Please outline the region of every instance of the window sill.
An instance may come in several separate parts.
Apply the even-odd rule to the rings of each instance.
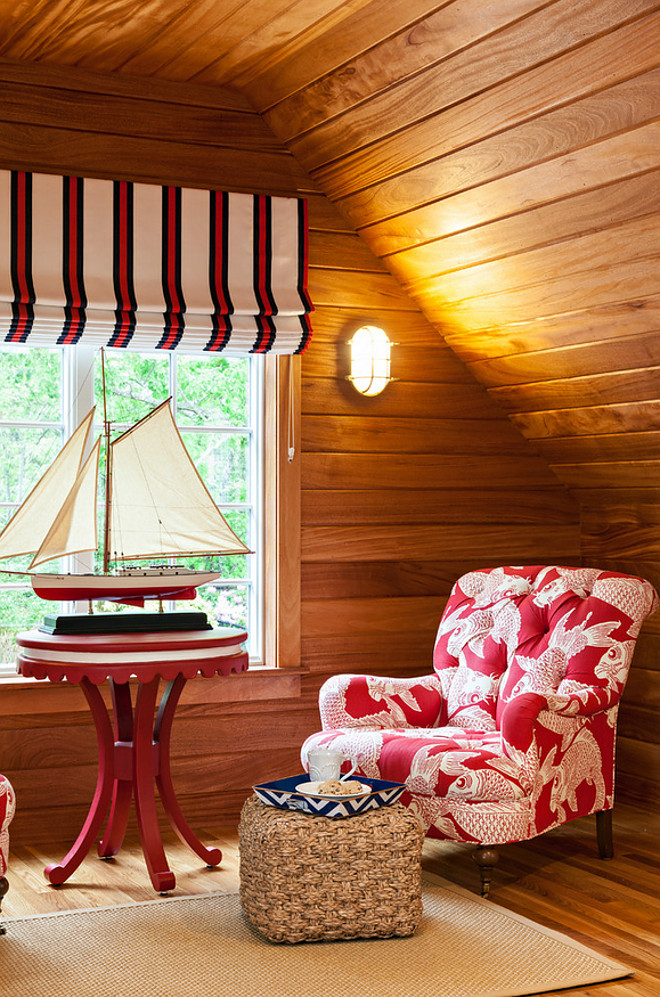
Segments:
[[[307,670],[293,668],[279,669],[266,666],[251,666],[249,670],[240,674],[187,682],[183,690],[180,702],[186,705],[217,703],[252,702],[263,700],[300,698],[301,692],[301,677]],[[40,713],[64,711],[75,712],[89,709],[81,687],[63,681],[54,683],[47,680],[39,680],[18,675],[0,675],[0,715],[14,715],[22,713]],[[110,699],[108,686],[105,682],[101,689],[109,704]]]

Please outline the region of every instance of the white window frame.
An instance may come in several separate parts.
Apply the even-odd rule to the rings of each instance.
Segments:
[[[249,614],[247,626],[249,636],[250,668],[299,665],[299,618],[285,625],[281,632],[278,623],[280,586],[286,584],[290,606],[292,597],[299,599],[299,585],[288,583],[291,558],[296,555],[299,527],[294,508],[299,508],[299,496],[296,492],[292,502],[280,502],[282,449],[286,444],[286,461],[291,465],[289,449],[294,425],[291,406],[295,400],[290,390],[295,378],[289,376],[283,393],[282,361],[289,364],[289,375],[295,368],[299,381],[299,366],[293,358],[254,356],[250,358],[250,425],[245,428],[252,438],[249,469],[250,499],[247,505],[254,510],[249,543],[257,553],[251,555]],[[90,346],[63,350],[62,376],[63,443],[94,404],[94,374],[99,352]],[[279,520],[282,508],[288,508],[289,531],[293,523],[293,543],[283,543]],[[92,554],[76,555],[75,570],[91,571]],[[170,363],[170,386],[176,416],[176,363]],[[86,611],[88,603],[63,603],[63,612]],[[13,663],[0,663],[0,676],[16,674]],[[283,652],[281,638],[292,633],[294,642]],[[284,560],[290,565],[282,574],[280,570],[280,550],[287,551]],[[242,587],[243,580],[228,580],[230,586]],[[299,561],[293,567],[293,579],[299,574]],[[295,472],[289,468],[288,479],[296,478]],[[287,438],[280,445],[279,435],[284,432]],[[15,586],[3,583],[2,589]]]

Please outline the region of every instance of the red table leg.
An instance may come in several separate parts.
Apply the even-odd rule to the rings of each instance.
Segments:
[[[98,772],[94,797],[83,827],[62,863],[48,865],[44,872],[51,885],[62,885],[84,859],[109,809],[108,824],[98,845],[98,855],[107,859],[118,853],[123,843],[133,797],[141,843],[151,880],[158,893],[170,892],[176,881],[165,856],[158,819],[156,789],[175,833],[211,867],[218,864],[223,856],[218,848],[206,848],[196,837],[182,814],[172,783],[170,755],[172,721],[185,682],[184,673],[191,677],[238,674],[248,669],[248,656],[243,644],[248,635],[235,627],[171,633],[166,626],[162,631],[126,633],[120,630],[107,633],[50,634],[36,630],[17,635],[19,673],[30,677],[81,684],[97,730]],[[113,724],[97,685],[106,679],[110,682],[113,707]],[[168,683],[154,720],[160,678]],[[139,691],[133,708],[131,689],[136,679]]]
[[[181,841],[186,844],[206,862],[207,866],[212,867],[220,863],[223,853],[217,848],[207,848],[198,839],[187,822],[178,803],[171,778],[170,755],[170,742],[172,723],[177,704],[186,681],[183,675],[179,674],[176,678],[168,683],[162,697],[158,712],[154,729],[154,741],[158,746],[158,766],[156,781],[163,807],[174,830]]]
[[[115,744],[115,774],[110,814],[105,835],[98,845],[98,855],[102,858],[110,858],[118,853],[123,842],[129,817],[133,786],[132,744],[133,738],[133,714],[130,687],[128,683],[117,683],[110,678],[110,686],[113,704],[113,721]]]
[[[105,817],[112,793],[114,770],[114,742],[108,712],[99,689],[88,678],[83,678],[80,683],[86,698],[95,723],[98,747],[99,766],[95,794],[87,818],[75,843],[60,864],[49,864],[44,871],[45,876],[52,885],[62,885],[80,864],[87,854]]]
[[[161,895],[175,888],[176,880],[168,865],[163,848],[156,806],[154,778],[154,751],[152,738],[154,711],[159,682],[159,676],[148,682],[139,684],[134,719],[133,756],[133,779],[138,827],[144,855],[153,886]]]

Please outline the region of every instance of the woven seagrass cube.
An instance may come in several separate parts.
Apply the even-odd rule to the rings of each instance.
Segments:
[[[423,834],[417,818],[399,803],[340,820],[270,807],[252,796],[244,804],[239,822],[240,898],[244,913],[257,930],[272,942],[295,942],[377,937],[412,936],[421,919],[421,857]]]

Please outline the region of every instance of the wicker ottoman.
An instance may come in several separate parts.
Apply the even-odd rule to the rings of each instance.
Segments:
[[[416,817],[398,803],[345,819],[333,819],[269,807],[252,795],[244,805],[239,823],[240,895],[243,911],[254,926],[270,941],[294,943],[306,941],[413,935],[421,916],[421,856],[423,833]]]

